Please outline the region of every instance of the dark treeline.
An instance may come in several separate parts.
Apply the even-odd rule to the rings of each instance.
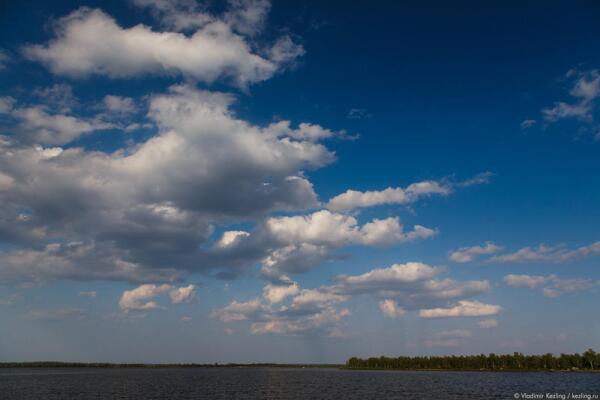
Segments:
[[[497,355],[493,353],[487,355],[449,356],[397,357],[375,357],[364,359],[353,357],[346,362],[345,368],[366,369],[393,369],[416,370],[422,369],[427,370],[441,369],[446,370],[568,370],[600,370],[600,354],[590,349],[582,354],[562,354],[555,356],[550,353],[542,355],[526,355],[516,352],[511,355]]]
[[[341,366],[336,364],[287,364],[265,363],[250,363],[248,364],[236,363],[218,364],[220,363],[207,364],[187,363],[177,364],[173,363],[169,364],[154,364],[132,363],[88,363],[68,362],[46,361],[40,361],[36,362],[0,362],[0,368],[270,368],[336,368]]]

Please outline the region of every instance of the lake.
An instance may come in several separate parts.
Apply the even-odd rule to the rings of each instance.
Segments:
[[[461,372],[395,371],[364,371],[312,368],[172,368],[108,369],[80,368],[32,369],[0,369],[0,399],[25,400],[132,399],[175,399],[295,399],[474,399],[561,398],[570,394],[582,395],[586,398],[600,398],[600,373],[532,372]],[[540,395],[544,397],[526,397],[530,395]],[[548,393],[559,397],[546,397]]]

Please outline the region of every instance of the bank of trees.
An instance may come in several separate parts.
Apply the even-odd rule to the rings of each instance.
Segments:
[[[487,355],[449,356],[397,357],[372,357],[367,359],[351,358],[346,362],[346,368],[367,369],[404,369],[408,370],[429,369],[468,370],[595,370],[600,369],[600,354],[589,349],[583,353],[553,355],[549,353],[542,355],[526,355],[516,352],[511,355],[499,355],[492,353]]]

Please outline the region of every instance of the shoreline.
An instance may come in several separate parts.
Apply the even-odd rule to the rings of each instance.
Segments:
[[[157,364],[135,363],[89,363],[45,361],[43,362],[0,362],[0,369],[57,369],[80,368],[84,369],[88,368],[93,369],[190,369],[199,368],[234,369],[271,368],[294,369],[333,369],[353,371],[384,371],[397,372],[401,371],[408,372],[497,372],[501,373],[506,372],[534,372],[563,373],[598,373],[600,370],[594,369],[580,369],[576,370],[568,369],[481,369],[423,368],[406,369],[394,368],[368,368],[348,367],[342,364],[289,364],[267,363],[226,363],[222,364],[218,363],[207,364],[193,363],[171,363]]]

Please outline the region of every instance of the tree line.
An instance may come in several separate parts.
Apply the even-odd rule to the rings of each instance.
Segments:
[[[490,370],[495,371],[504,370],[600,370],[600,354],[589,348],[585,353],[566,354],[562,353],[557,356],[550,353],[539,355],[527,355],[517,352],[510,354],[498,355],[493,353],[487,354],[459,356],[454,355],[448,356],[387,357],[383,356],[364,359],[353,357],[346,362],[345,368],[364,369],[435,370]]]

